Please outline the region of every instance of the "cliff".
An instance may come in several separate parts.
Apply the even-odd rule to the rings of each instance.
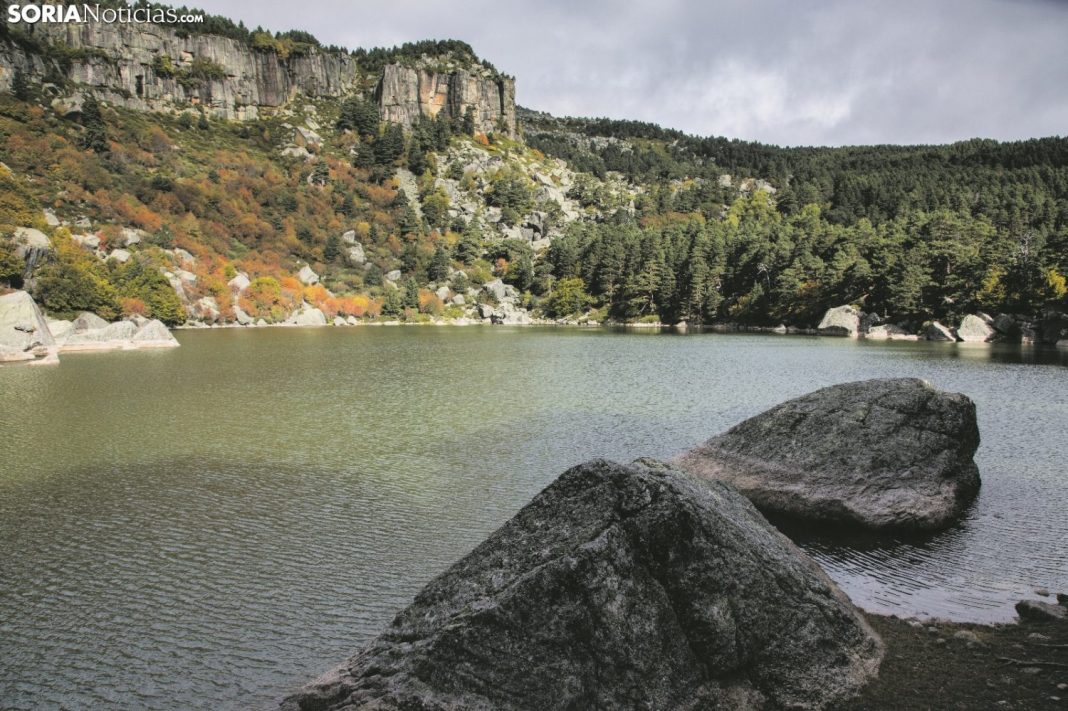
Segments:
[[[456,66],[434,67],[425,61],[416,66],[393,64],[385,67],[375,95],[385,120],[409,126],[421,115],[433,117],[444,111],[448,117],[462,119],[471,107],[474,111],[475,130],[482,132],[503,132],[514,136],[516,132],[515,79],[499,76],[484,67],[461,68]]]
[[[387,64],[377,74],[368,74],[354,55],[308,47],[284,57],[274,49],[254,48],[245,42],[216,35],[183,33],[155,23],[127,24],[87,22],[10,27],[6,37],[0,32],[0,91],[10,89],[16,69],[33,83],[56,84],[58,95],[89,92],[114,105],[142,111],[172,111],[197,105],[205,107],[213,117],[240,120],[257,119],[261,109],[280,108],[300,95],[311,98],[338,98],[374,87],[383,119],[410,126],[418,115],[434,116],[444,109],[450,117],[462,118],[470,106],[474,109],[476,131],[502,131],[514,136],[516,124],[513,80],[481,65],[427,57],[412,62]]]

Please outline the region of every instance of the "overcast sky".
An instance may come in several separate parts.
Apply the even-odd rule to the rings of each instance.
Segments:
[[[603,116],[650,121],[702,135],[721,135],[787,145],[947,142],[979,136],[1004,140],[1068,134],[1068,0],[651,0],[647,2],[596,0],[189,0],[188,4],[274,30],[294,28],[308,30],[325,43],[353,47],[387,46],[425,38],[455,38],[469,42],[477,53],[516,78],[519,104],[558,115]]]

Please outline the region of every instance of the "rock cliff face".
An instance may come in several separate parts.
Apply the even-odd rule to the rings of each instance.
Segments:
[[[433,117],[443,110],[451,117],[463,117],[468,107],[474,107],[476,130],[516,132],[514,81],[479,65],[464,67],[427,59],[412,66],[388,64],[380,77],[366,76],[355,58],[343,53],[314,50],[284,58],[274,51],[256,50],[241,41],[202,33],[184,36],[167,27],[150,23],[132,24],[90,22],[83,24],[41,24],[30,26],[29,35],[35,42],[0,41],[0,90],[9,90],[16,69],[32,81],[49,82],[60,76],[71,84],[74,95],[87,90],[109,103],[140,111],[166,111],[200,104],[216,117],[241,120],[258,118],[261,109],[281,107],[301,94],[311,98],[336,98],[357,92],[377,81],[382,118],[409,126],[421,114]],[[57,51],[37,51],[34,44]]]
[[[454,119],[462,119],[469,107],[474,109],[475,129],[482,132],[503,132],[513,136],[516,131],[515,91],[514,79],[496,76],[489,70],[481,67],[440,69],[426,65],[413,67],[399,64],[386,65],[376,91],[383,118],[388,121],[410,126],[421,115],[433,117],[442,112]]]

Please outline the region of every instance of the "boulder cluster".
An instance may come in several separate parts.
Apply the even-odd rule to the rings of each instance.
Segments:
[[[95,350],[127,350],[177,347],[179,343],[161,321],[137,316],[110,323],[92,313],[84,312],[71,321],[46,318],[30,295],[23,290],[0,296],[0,362],[28,361],[35,363],[56,363],[60,352]]]
[[[819,335],[886,340],[920,340],[975,343],[1006,341],[1027,344],[1043,343],[1068,347],[1068,316],[1055,311],[1048,311],[1038,320],[1019,315],[1001,314],[994,317],[981,312],[965,315],[955,327],[938,321],[925,322],[917,329],[888,323],[878,314],[863,312],[850,304],[827,309],[816,330]]]

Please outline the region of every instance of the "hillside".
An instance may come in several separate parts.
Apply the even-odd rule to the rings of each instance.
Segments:
[[[56,26],[30,34],[8,25],[0,33],[0,174],[0,282],[26,287],[56,316],[89,309],[107,317],[138,312],[176,323],[291,322],[312,308],[331,318],[484,318],[515,323],[537,318],[813,327],[826,309],[848,303],[912,331],[934,318],[955,321],[978,310],[1015,314],[1022,323],[1066,306],[1068,262],[1068,139],[1050,138],[1014,143],[975,140],[946,146],[782,148],[715,137],[699,138],[644,123],[555,117],[514,107],[514,81],[456,40],[365,51],[323,47],[307,33],[268,34],[213,17],[202,29],[125,25]]]

